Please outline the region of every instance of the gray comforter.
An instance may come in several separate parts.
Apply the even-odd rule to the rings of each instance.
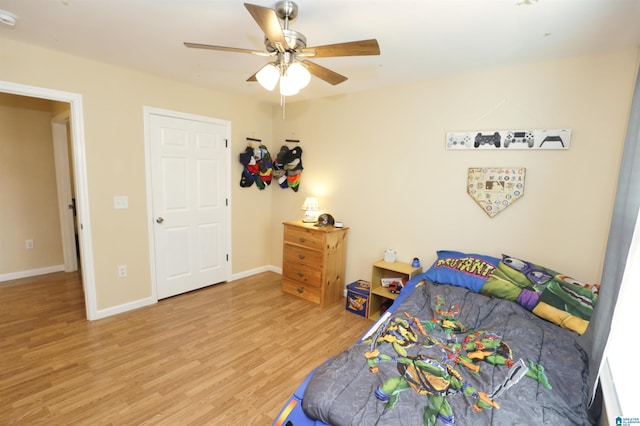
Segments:
[[[305,413],[310,417],[332,425],[414,425],[447,424],[478,425],[589,425],[587,414],[587,356],[575,342],[577,334],[540,319],[514,303],[477,294],[462,288],[428,283],[417,287],[394,311],[390,317],[374,334],[318,367],[306,388],[302,402]]]

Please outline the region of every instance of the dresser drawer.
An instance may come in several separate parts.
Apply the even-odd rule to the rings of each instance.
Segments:
[[[319,227],[299,221],[284,222],[282,270],[282,291],[323,307],[329,304],[344,300],[344,275],[346,263],[346,237],[348,228],[336,228],[332,226]]]
[[[283,265],[283,276],[284,276],[293,280],[298,281],[311,286],[320,287],[322,279],[322,273],[320,267],[296,262],[288,262]]]
[[[318,231],[292,226],[285,226],[284,231],[284,243],[288,242],[294,244],[314,249],[322,250],[323,242],[323,235]]]
[[[320,303],[320,289],[316,287],[310,286],[300,282],[291,280],[283,276],[282,281],[282,290],[287,293],[291,294],[304,299],[311,302],[318,304]]]
[[[283,261],[285,265],[290,262],[294,262],[321,267],[322,263],[323,256],[322,252],[286,243],[285,242],[284,247]]]

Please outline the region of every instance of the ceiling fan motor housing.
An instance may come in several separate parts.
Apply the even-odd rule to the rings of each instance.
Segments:
[[[295,2],[291,1],[278,1],[275,6],[275,10],[279,18],[285,20],[285,21],[292,20],[296,18],[298,13],[298,6]]]
[[[307,41],[305,36],[299,32],[289,29],[288,26],[289,22],[295,19],[298,14],[298,6],[295,2],[286,0],[287,1],[278,1],[275,6],[275,11],[279,19],[284,20],[284,26],[282,29],[287,46],[287,51],[296,51],[300,49],[306,48],[306,43]],[[265,36],[265,46],[268,52],[274,52],[278,50],[272,45],[267,36]]]
[[[282,29],[287,45],[287,51],[295,51],[306,48],[306,37],[299,32],[292,30],[286,29]],[[273,52],[278,51],[271,43],[266,36],[264,41],[267,52]]]

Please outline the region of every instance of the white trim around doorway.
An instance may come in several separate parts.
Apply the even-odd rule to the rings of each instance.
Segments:
[[[85,304],[87,319],[92,320],[98,319],[91,232],[87,175],[86,164],[86,150],[84,132],[83,105],[82,95],[73,93],[4,81],[0,80],[0,92],[70,103],[71,129],[74,158],[73,164],[77,201],[77,212],[79,231],[81,269],[85,298]]]

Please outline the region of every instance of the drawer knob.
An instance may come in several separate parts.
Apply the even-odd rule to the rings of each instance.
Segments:
[[[299,259],[301,259],[301,260],[305,258],[305,255],[301,254],[298,255]]]
[[[299,294],[302,294],[304,292],[304,288],[303,287],[299,287],[296,289]]]
[[[297,272],[297,274],[300,278],[304,277],[304,274],[300,272]]]
[[[299,237],[299,241],[302,243],[303,243],[307,240],[303,237]]]

